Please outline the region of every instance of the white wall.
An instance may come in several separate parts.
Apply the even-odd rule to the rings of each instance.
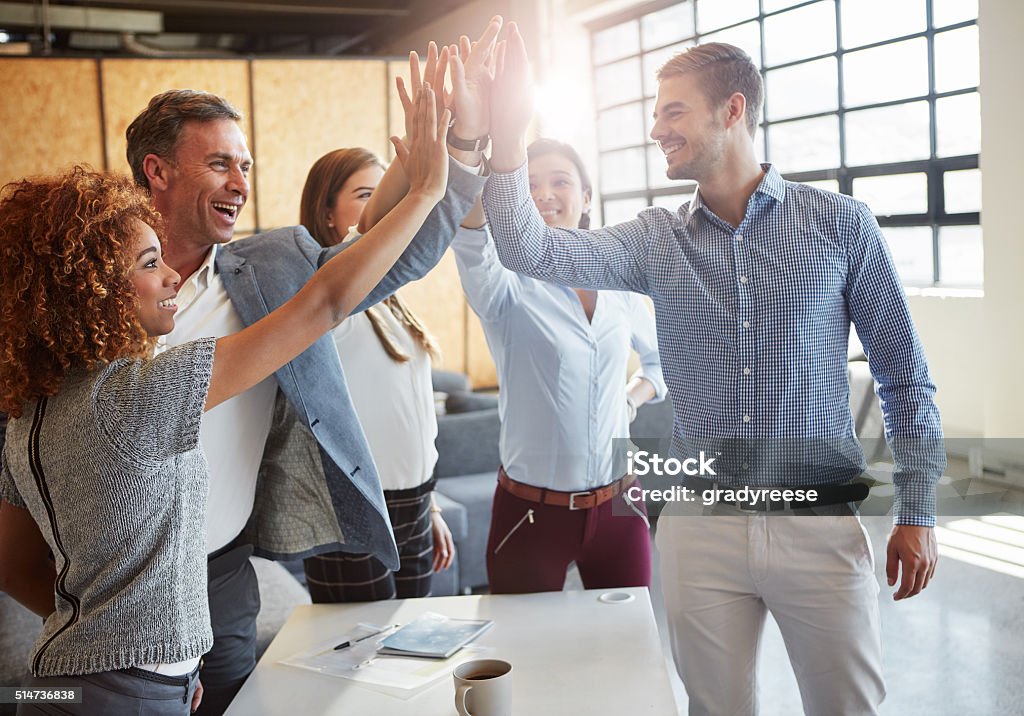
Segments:
[[[1020,315],[1024,305],[1024,239],[1021,228],[1021,171],[1024,166],[1024,148],[1020,130],[1024,109],[1020,69],[1024,64],[1024,46],[1019,39],[1024,26],[1024,5],[1018,0],[981,0],[979,8],[982,132],[981,155],[985,276],[983,359],[976,367],[984,373],[984,432],[986,437],[1024,437],[1024,383],[1019,366],[1024,352],[1024,321]]]

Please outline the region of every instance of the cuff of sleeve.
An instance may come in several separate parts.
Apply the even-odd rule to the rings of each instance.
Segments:
[[[468,173],[477,176],[486,176],[485,172],[486,162],[481,154],[481,163],[477,166],[471,166],[466,164],[455,158],[450,156],[450,160],[457,167]]]
[[[935,481],[929,478],[914,478],[896,482],[893,512],[893,523],[900,525],[912,525],[930,527],[935,526],[936,502],[936,494]]]

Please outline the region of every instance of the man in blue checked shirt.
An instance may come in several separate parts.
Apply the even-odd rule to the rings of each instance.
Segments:
[[[808,714],[874,714],[886,694],[881,669],[878,591],[870,545],[843,487],[864,464],[848,403],[847,348],[851,321],[855,326],[878,384],[888,439],[896,457],[894,523],[887,550],[886,574],[896,600],[914,596],[927,586],[936,568],[935,484],[945,465],[933,386],[892,259],[869,208],[851,198],[784,181],[774,167],[756,162],[753,140],[763,95],[761,76],[745,52],[716,42],[675,55],[660,71],[652,135],[666,155],[668,178],[700,182],[694,201],[677,212],[648,207],[632,221],[595,231],[547,228],[531,202],[525,175],[525,136],[532,114],[529,65],[518,29],[510,25],[504,59],[491,88],[492,170],[483,197],[500,260],[513,271],[572,286],[637,291],[654,300],[663,371],[674,404],[673,455],[688,456],[688,446],[705,443],[760,445],[766,454],[786,442],[801,442],[811,458],[788,473],[757,468],[758,454],[716,478],[725,486],[817,486],[825,496],[812,510],[763,501],[750,510],[723,501],[705,510],[699,503],[684,506],[684,511],[716,515],[711,519],[662,519],[658,537],[673,652],[690,700],[690,714],[756,714],[756,651],[767,610],[780,625]],[[846,445],[828,454],[827,444]]]

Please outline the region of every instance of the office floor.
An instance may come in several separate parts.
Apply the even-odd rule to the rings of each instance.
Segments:
[[[1005,522],[958,518],[939,519],[940,559],[934,582],[923,593],[907,601],[893,602],[884,577],[885,542],[891,525],[889,517],[864,517],[864,523],[872,539],[881,593],[883,658],[888,694],[880,713],[890,716],[1024,716],[1024,516]],[[795,716],[802,713],[800,697],[780,633],[770,618],[762,644],[758,676],[762,716]],[[651,594],[669,670],[681,714],[687,714],[685,691],[675,672],[667,637],[657,554]],[[574,568],[567,578],[566,589],[583,588]]]

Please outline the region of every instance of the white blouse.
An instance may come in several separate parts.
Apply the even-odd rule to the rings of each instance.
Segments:
[[[432,385],[430,357],[387,306],[380,304],[376,309],[394,343],[410,360],[398,363],[389,356],[374,331],[369,318],[363,313],[350,316],[334,329],[333,335],[355,408],[367,438],[384,490],[397,490],[417,487],[431,478],[438,456],[434,442],[437,435],[437,426]]]

